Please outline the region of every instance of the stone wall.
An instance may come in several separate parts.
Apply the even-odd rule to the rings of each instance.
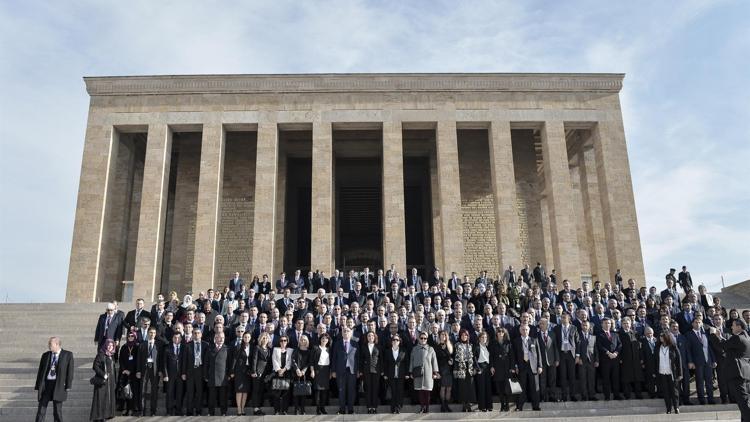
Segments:
[[[226,138],[223,185],[217,249],[216,286],[224,286],[235,271],[239,271],[246,280],[250,281],[252,277],[250,273],[252,254],[255,177],[257,137],[255,132],[228,132]]]
[[[492,275],[499,270],[498,266],[494,203],[491,182],[491,172],[489,158],[488,131],[484,130],[459,130],[458,135],[459,166],[464,245],[464,273],[473,276],[477,275],[483,270],[488,270]]]
[[[177,291],[180,296],[191,290],[195,239],[195,226],[197,211],[197,201],[200,167],[201,133],[175,133],[173,138],[172,165],[170,171],[170,181],[164,253],[161,288],[161,292]]]
[[[544,263],[548,261],[545,255],[544,236],[540,200],[540,195],[542,190],[541,181],[536,172],[536,156],[534,148],[534,138],[531,130],[512,130],[512,141],[514,168],[516,182],[517,202],[519,219],[522,263],[515,263],[515,267],[521,269],[527,262],[532,268],[537,261]]]

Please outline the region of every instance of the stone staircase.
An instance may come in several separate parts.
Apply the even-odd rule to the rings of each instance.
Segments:
[[[95,352],[93,333],[97,317],[106,308],[104,303],[77,305],[57,304],[0,304],[0,394],[0,422],[33,421],[37,406],[36,393],[33,388],[40,357],[47,349],[47,339],[54,334],[61,338],[64,349],[72,351],[75,357],[75,381],[63,408],[66,421],[88,421],[93,389],[88,380],[93,374],[91,368]],[[563,420],[620,421],[632,422],[635,415],[641,422],[667,420],[740,420],[736,405],[684,406],[680,415],[665,415],[662,399],[602,402],[543,403],[541,412],[534,412],[528,409],[522,412],[482,412],[466,413],[458,412],[460,405],[453,405],[454,413],[437,413],[439,406],[433,406],[430,414],[416,414],[417,406],[406,405],[400,415],[390,415],[388,405],[380,406],[378,415],[367,415],[363,407],[356,408],[356,415],[337,416],[335,403],[327,408],[329,416],[313,416],[314,408],[307,407],[308,415],[294,418],[315,421],[332,420],[345,421],[408,420],[421,419],[434,421],[463,419],[475,421],[492,419],[521,420],[536,418],[559,421]],[[208,417],[169,417],[160,416],[152,418],[130,417],[116,417],[123,421],[159,421],[204,420]],[[283,421],[289,416],[270,416],[272,409],[266,407],[264,419]],[[225,418],[210,418],[217,420],[247,420],[260,418],[229,416]],[[162,396],[159,401],[159,412],[163,414],[164,401]],[[53,420],[51,405],[47,412],[47,420]],[[229,415],[236,414],[235,410],[230,408]]]

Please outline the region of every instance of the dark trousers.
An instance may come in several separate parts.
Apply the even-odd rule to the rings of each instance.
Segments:
[[[141,382],[141,392],[140,396],[141,402],[141,409],[145,415],[146,409],[146,395],[149,394],[149,402],[150,406],[149,409],[152,414],[156,414],[158,394],[158,377],[150,368],[142,375]]]
[[[661,391],[663,392],[666,409],[668,411],[678,408],[678,396],[679,390],[678,383],[675,382],[671,374],[667,375],[662,374],[658,374],[660,385]]]
[[[378,407],[379,391],[379,384],[380,374],[376,373],[368,373],[370,372],[364,374],[364,387],[366,402],[366,407],[369,409]]]
[[[319,409],[323,408],[328,404],[329,390],[314,390],[316,407]]]
[[[589,399],[595,396],[596,392],[595,379],[596,373],[596,369],[591,362],[584,362],[580,365],[578,365],[578,374],[580,394],[582,399]]]
[[[193,413],[200,415],[202,411],[203,393],[203,384],[202,371],[201,366],[188,371],[185,383],[185,405],[187,413]]]
[[[55,422],[62,422],[62,401],[54,401],[52,398],[56,382],[53,380],[45,380],[44,390],[41,398],[39,401],[36,419],[37,422],[43,422],[45,419],[48,402],[53,401],[53,413]]]
[[[492,410],[492,379],[489,367],[488,365],[482,368],[481,373],[477,374],[475,377],[477,392],[477,401],[479,410]]]
[[[269,389],[268,384],[264,380],[264,376],[260,376],[252,379],[252,402],[254,408],[259,408],[263,406],[264,400],[264,396],[268,393]]]
[[[275,397],[275,401],[274,408],[276,412],[286,412],[288,408],[289,402],[290,390],[274,390]]]
[[[575,379],[576,377],[575,372],[576,368],[574,356],[570,353],[566,352],[561,352],[560,357],[560,361],[559,372],[562,397],[566,401],[570,399],[570,395],[575,394]],[[554,371],[553,367],[550,372]]]
[[[644,383],[645,391],[649,396],[650,398],[654,398],[656,395],[656,385],[658,381],[657,378],[657,374],[649,371],[644,371]]]
[[[683,375],[681,384],[680,395],[681,402],[684,404],[689,403],[690,389],[690,371],[686,364],[682,369],[682,373]],[[683,357],[683,362],[687,360]],[[662,390],[661,392],[663,395],[664,393]]]
[[[227,386],[208,386],[208,411],[209,415],[214,416],[216,407],[219,407],[222,415],[225,415],[227,412],[228,403],[227,398]]]
[[[541,400],[547,401],[551,399],[557,399],[557,369],[554,365],[550,366],[544,367],[541,375],[539,375],[539,382],[540,396]]]
[[[539,409],[539,393],[537,388],[538,376],[532,373],[530,369],[521,367],[519,370],[519,382],[523,391],[518,396],[516,404],[517,409],[522,409],[525,401],[531,401],[533,409]]]
[[[503,410],[508,407],[511,395],[509,391],[508,379],[495,379],[495,390],[497,391],[501,405]]]
[[[349,371],[347,369],[341,373],[336,373],[337,377],[336,380],[339,394],[338,398],[340,411],[353,411],[355,397],[356,395],[356,376]]]
[[[399,378],[390,378],[389,383],[391,390],[391,412],[401,408],[403,404],[404,386],[404,380]]]
[[[709,364],[698,366],[696,364],[695,370],[695,374],[697,393],[700,402],[705,403],[707,397],[709,401],[714,401],[713,392],[713,369]]]
[[[182,409],[183,387],[183,381],[179,375],[175,374],[174,376],[170,376],[167,383],[166,406],[167,415],[180,415]]]
[[[616,396],[619,395],[620,376],[619,371],[619,363],[617,359],[611,359],[605,355],[600,359],[600,363],[602,379],[602,388],[605,400],[609,400],[612,394]]]
[[[716,374],[718,383],[719,391],[719,395],[722,402],[726,402],[729,397],[729,389],[726,376],[724,373],[725,367],[728,363],[725,361],[718,364],[716,370]]]
[[[739,408],[742,422],[750,422],[750,381],[743,380],[742,378],[733,378],[727,380],[727,385],[728,383],[730,397],[736,402]]]

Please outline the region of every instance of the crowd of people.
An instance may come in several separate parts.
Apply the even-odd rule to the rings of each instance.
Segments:
[[[691,405],[691,376],[695,381],[698,404],[736,402],[746,416],[750,373],[750,310],[726,309],[700,285],[695,291],[688,270],[668,272],[665,289],[636,287],[636,280],[625,280],[618,269],[612,282],[584,281],[575,289],[539,264],[533,269],[527,266],[517,273],[512,267],[492,278],[485,271],[475,278],[442,275],[437,269],[424,279],[415,268],[404,277],[395,269],[327,274],[320,272],[282,274],[272,283],[267,274],[246,283],[237,272],[223,289],[184,295],[181,301],[175,291],[158,297],[149,309],[141,298],[127,315],[111,302],[96,324],[95,340],[100,350],[93,369],[104,382],[96,386],[91,420],[114,416],[115,406],[128,414],[156,414],[161,395],[168,415],[226,414],[231,404],[241,416],[247,411],[259,416],[268,402],[277,414],[304,414],[308,405],[324,415],[331,395],[337,396],[339,414],[353,413],[355,405],[364,405],[369,413],[377,413],[379,404],[388,405],[391,413],[399,413],[405,401],[419,405],[420,412],[430,412],[430,403],[439,402],[441,412],[451,412],[450,403],[459,403],[464,411],[492,411],[497,396],[501,411],[508,411],[512,400],[519,412],[530,402],[532,410],[540,410],[542,402],[664,397],[667,412],[679,413],[680,405]]]

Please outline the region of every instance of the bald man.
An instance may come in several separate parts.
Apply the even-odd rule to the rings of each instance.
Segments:
[[[74,360],[72,352],[61,349],[61,340],[57,337],[51,337],[48,342],[48,351],[42,354],[36,379],[35,388],[38,392],[38,399],[39,403],[36,417],[36,421],[40,422],[45,420],[46,410],[49,402],[53,401],[54,421],[59,422],[63,421],[62,412],[62,404],[67,398],[67,394],[71,389],[74,376]]]

